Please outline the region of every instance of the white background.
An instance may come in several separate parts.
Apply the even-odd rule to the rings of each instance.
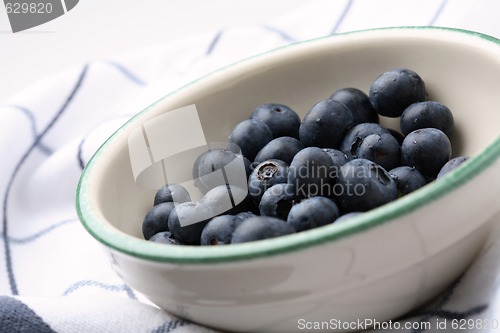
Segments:
[[[66,14],[50,22],[19,33],[12,34],[5,9],[0,6],[0,101],[1,101],[39,79],[58,71],[94,60],[102,59],[155,44],[161,44],[200,32],[211,30],[215,32],[221,27],[270,20],[287,8],[303,4],[304,0],[260,0],[244,1],[222,0],[209,1],[199,0],[80,0],[77,6]]]
[[[272,22],[274,18],[278,19],[282,13],[314,1],[294,0],[209,0],[80,0],[79,4],[65,15],[43,25],[15,34],[11,32],[5,9],[0,6],[0,103],[18,91],[25,88],[42,78],[72,66],[78,66],[90,61],[102,59],[154,44],[161,44],[200,32],[213,31],[234,25],[267,22]],[[489,6],[495,8],[499,0],[449,0],[434,25],[439,25],[472,29],[500,37],[499,13],[495,10],[483,10]],[[356,26],[344,25],[339,27],[338,32],[343,31],[396,24],[407,25],[412,23],[412,10],[405,10],[406,0],[399,1],[400,8],[395,8],[384,5],[385,1],[357,0],[352,3],[360,14],[359,7],[366,6],[365,17],[358,19]],[[435,6],[443,0],[421,0],[422,6]],[[343,7],[347,0],[332,0],[340,3],[339,8]],[[479,23],[476,14],[480,12],[483,19]],[[338,13],[332,13],[333,23]]]

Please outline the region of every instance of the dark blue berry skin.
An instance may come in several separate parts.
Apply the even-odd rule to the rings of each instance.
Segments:
[[[254,209],[252,199],[249,195],[247,190],[235,186],[225,185],[221,185],[212,189],[205,194],[201,200],[201,202],[209,208],[214,215],[226,215],[228,214],[233,215],[242,212],[252,210]]]
[[[156,193],[154,199],[154,205],[164,202],[172,202],[179,203],[191,201],[190,196],[187,190],[183,186],[176,184],[166,184],[159,189]]]
[[[264,122],[253,119],[247,119],[236,125],[228,139],[228,146],[230,150],[236,153],[240,153],[251,161],[253,161],[257,153],[268,143],[274,138],[272,133],[268,126]]]
[[[335,221],[335,224],[344,223],[345,223],[345,221],[349,220],[352,218],[360,215],[364,213],[362,212],[352,212],[341,215],[339,218],[338,217]]]
[[[181,242],[173,238],[171,232],[167,231],[163,231],[155,234],[150,238],[149,237],[149,241],[165,244],[174,245],[183,245]]]
[[[404,135],[399,132],[393,129],[389,128],[386,129],[391,133],[391,134],[397,141],[400,146],[404,140]]]
[[[199,245],[202,231],[208,222],[214,215],[207,206],[199,202],[185,202],[177,205],[172,211],[168,220],[168,227],[174,238],[187,245]]]
[[[292,226],[288,224],[283,220],[277,218],[264,216],[255,216],[257,217],[252,217],[245,220],[237,227],[233,234],[231,242],[232,244],[248,242],[272,238],[296,233]]]
[[[251,162],[243,156],[226,149],[215,148],[208,150],[200,155],[195,162],[193,168],[193,177],[196,186],[202,193],[206,193],[210,190],[218,186],[226,184],[227,180],[224,175],[220,170],[224,168],[225,173],[242,173],[241,177],[248,177],[251,172]],[[234,170],[227,167],[230,164],[232,168],[236,167],[237,168],[241,165],[243,165],[245,170],[243,175],[243,170]]]
[[[355,126],[348,131],[343,138],[339,150],[345,154],[350,160],[357,157],[357,153],[360,146],[364,139],[368,136],[373,134],[377,134],[390,133],[387,129],[378,124],[374,123],[363,123]]]
[[[323,152],[324,151],[329,155],[332,160],[333,166],[335,168],[339,168],[350,160],[347,155],[342,152],[339,150],[331,148],[323,148]]]
[[[444,132],[449,138],[452,136],[454,127],[454,121],[452,113],[448,107],[436,101],[425,101],[423,102],[413,103],[405,109],[400,119],[400,125],[402,133],[406,136],[413,131],[424,128],[436,128]]]
[[[175,205],[173,202],[164,202],[156,205],[149,210],[144,219],[142,225],[142,234],[146,240],[150,239],[153,235],[160,232],[169,230],[168,225],[168,219],[171,212],[174,209]]]
[[[260,215],[265,216],[277,217],[281,219],[286,220],[289,212],[292,207],[297,201],[295,193],[295,188],[293,185],[286,183],[280,183],[268,188],[262,197],[259,206]]]
[[[292,207],[288,215],[287,222],[289,224],[298,232],[315,228],[333,223],[339,216],[339,209],[333,200],[325,197],[318,196],[305,199]]]
[[[338,147],[342,139],[344,134],[353,124],[353,117],[350,111],[343,103],[327,99],[329,100],[323,100],[315,104],[308,112],[305,116],[300,126],[299,133],[300,141],[307,147],[334,148]]]
[[[467,156],[459,156],[452,159],[451,159],[442,167],[437,176],[437,178],[441,178],[442,177],[451,171],[455,169],[463,163],[469,159],[469,157]]]
[[[369,92],[369,96],[372,106],[379,115],[390,117],[400,117],[404,110],[410,105],[416,102],[420,102],[426,100],[427,94],[425,84],[421,77],[415,72],[409,69],[401,68],[397,68],[388,71],[377,77],[372,84]]]
[[[275,104],[272,103],[268,104],[258,105],[249,118],[264,122],[268,126],[272,133],[274,138],[285,136],[293,137],[297,139],[299,138],[299,129],[301,121],[297,113],[288,106],[281,104]]]
[[[331,173],[335,171],[332,160],[328,153],[320,148],[314,147],[307,147],[297,153],[291,163],[288,172],[288,183],[294,186],[296,195],[300,199],[317,195],[328,196],[331,194],[332,184],[335,179],[331,177]]]
[[[257,165],[248,179],[248,190],[255,203],[258,205],[265,191],[272,186],[279,183],[287,183],[288,165],[284,162],[280,160],[267,160]]]
[[[362,142],[357,151],[357,157],[367,159],[373,161],[387,170],[390,170],[400,165],[401,153],[400,145],[391,133],[383,133],[381,134],[372,134],[366,137]]]
[[[212,246],[217,245],[230,244],[233,233],[237,226],[244,221],[233,215],[221,215],[211,219],[208,223],[204,228],[201,234],[200,245],[210,245]]]
[[[409,133],[405,138],[402,145],[402,164],[418,169],[427,179],[435,179],[442,167],[448,162],[451,157],[451,143],[447,136],[440,130],[433,128],[424,128]]]
[[[400,166],[389,171],[389,175],[393,178],[396,183],[400,197],[408,194],[422,187],[428,183],[425,178],[417,169],[407,166]]]
[[[341,187],[336,189],[338,196],[338,202],[343,213],[358,211],[363,212],[377,207],[397,199],[397,187],[395,182],[390,176],[385,169],[371,161],[366,159],[360,159],[358,158],[347,163],[342,167],[336,185]]]
[[[288,164],[290,164],[293,158],[297,152],[304,148],[302,142],[295,138],[287,136],[282,136],[284,137],[279,137],[271,141],[259,151],[255,158],[254,162],[260,163],[272,159],[276,159],[281,160]]]
[[[349,87],[335,91],[330,97],[330,99],[338,101],[344,104],[348,107],[351,112],[353,116],[353,125],[370,122],[373,123],[379,123],[379,116],[373,108],[369,99],[368,95],[362,91],[356,88]]]

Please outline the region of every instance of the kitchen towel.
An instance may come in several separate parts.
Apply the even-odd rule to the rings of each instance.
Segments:
[[[215,331],[167,314],[122,282],[112,269],[99,243],[86,232],[78,221],[75,208],[75,190],[80,175],[88,160],[103,141],[132,116],[165,94],[206,73],[246,57],[295,42],[342,32],[390,26],[429,25],[469,29],[500,37],[500,26],[497,21],[500,3],[494,0],[468,1],[462,0],[346,0],[338,1],[314,0],[296,8],[285,8],[282,15],[269,22],[240,25],[222,26],[216,30],[194,34],[115,57],[90,62],[76,68],[70,68],[38,82],[0,103],[0,211],[2,216],[0,248],[0,332],[55,332],[59,333],[82,332],[160,333],[171,332],[211,332]],[[500,238],[495,234],[469,269],[432,302],[399,320],[395,325],[379,332],[500,332]],[[481,330],[476,323],[473,329],[453,330],[450,323],[454,319],[483,324]],[[447,321],[447,329],[439,324]]]

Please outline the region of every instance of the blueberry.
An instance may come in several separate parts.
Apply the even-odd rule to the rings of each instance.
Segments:
[[[314,105],[305,116],[300,126],[299,133],[300,140],[306,147],[337,148],[339,145],[345,132],[353,125],[353,117],[349,109],[342,103],[332,100],[322,100]]]
[[[281,183],[273,186],[267,189],[263,195],[260,202],[259,206],[260,214],[263,216],[268,216],[280,218],[286,220],[289,212],[292,207],[296,201],[295,188],[293,185],[286,183]]]
[[[200,201],[209,208],[214,215],[229,214],[233,215],[244,211],[253,210],[253,203],[252,199],[248,194],[247,190],[235,186],[225,185],[219,185],[206,193]]]
[[[242,221],[248,218],[257,216],[254,212],[250,211],[245,211],[247,212],[241,212],[235,215],[235,218],[241,221]]]
[[[351,159],[345,154],[339,150],[331,148],[322,148],[322,150],[326,152],[330,157],[332,161],[332,166],[330,169],[329,176],[331,184],[333,185],[340,171],[341,166],[348,162]]]
[[[451,144],[449,139],[441,130],[433,128],[424,128],[409,133],[405,138],[402,145],[402,164],[417,168],[427,179],[434,179],[445,164],[451,157]]]
[[[369,93],[369,97],[373,107],[378,114],[389,117],[400,117],[406,107],[416,102],[420,102],[425,100],[427,96],[425,84],[421,77],[415,72],[409,69],[401,68],[397,68],[388,71],[377,77],[372,84]]]
[[[142,234],[146,240],[150,239],[156,233],[169,230],[168,225],[168,219],[171,212],[174,209],[175,205],[173,202],[165,202],[156,205],[149,210],[144,219],[142,225]]]
[[[322,226],[333,223],[339,216],[339,210],[335,202],[328,198],[319,196],[305,199],[292,207],[288,215],[287,222],[298,232],[319,227]]]
[[[393,178],[396,183],[398,189],[399,195],[403,196],[416,190],[422,187],[428,183],[425,178],[417,169],[407,166],[400,166],[389,171],[389,175]]]
[[[200,245],[200,239],[203,229],[208,222],[214,215],[207,206],[199,202],[185,202],[177,205],[172,211],[168,219],[168,227],[174,238],[187,245]]]
[[[164,244],[177,245],[183,245],[181,242],[172,237],[172,233],[168,231],[165,231],[154,234],[149,240],[150,241]]]
[[[352,218],[360,215],[364,213],[362,212],[351,212],[342,215],[335,220],[335,224],[342,223],[343,223],[348,220]]]
[[[453,116],[449,108],[439,102],[433,101],[416,102],[412,104],[405,109],[400,119],[400,125],[402,133],[406,135],[415,130],[425,128],[436,128],[442,130],[449,138],[453,134],[454,122]]]
[[[234,231],[231,243],[241,243],[254,241],[272,238],[295,233],[295,231],[292,226],[288,224],[283,220],[277,218],[264,216],[256,216],[244,220]]]
[[[259,204],[262,196],[267,189],[276,184],[281,183],[287,183],[288,166],[286,163],[280,160],[267,160],[257,165],[250,176],[248,180],[248,190],[250,195],[254,200],[255,204]]]
[[[451,159],[442,167],[437,176],[437,178],[443,177],[446,174],[455,169],[460,165],[469,159],[469,157],[467,156],[459,156],[452,159]]]
[[[244,221],[233,215],[220,215],[210,220],[204,228],[202,232],[200,241],[201,245],[215,245],[230,244],[233,233],[237,226]]]
[[[397,141],[400,146],[404,140],[404,135],[397,131],[393,129],[389,128],[386,129],[391,133],[391,134]]]
[[[348,156],[339,150],[331,148],[323,148],[323,152],[324,150],[330,157],[332,161],[334,169],[335,168],[339,168],[343,165],[349,161],[349,160]]]
[[[229,150],[218,148],[210,149],[200,155],[195,162],[193,168],[193,172],[192,172],[196,187],[203,193],[207,193],[209,190],[221,185],[228,184],[227,174],[229,173],[233,175],[230,179],[239,178],[247,178],[251,172],[251,164],[249,160],[244,157]]]
[[[274,138],[285,136],[293,137],[299,139],[299,128],[301,121],[297,113],[289,107],[285,105],[272,103],[270,104],[264,104],[257,106],[249,118],[264,122],[268,126],[272,133]]]
[[[273,139],[273,134],[267,125],[261,121],[253,119],[247,119],[236,125],[228,139],[228,146],[230,150],[236,153],[240,153],[251,161],[253,161],[257,153],[268,143]]]
[[[164,202],[172,202],[179,203],[191,201],[190,196],[187,190],[183,186],[176,184],[166,184],[159,189],[156,193],[154,199],[154,205]]]
[[[338,179],[336,191],[342,211],[345,213],[356,211],[364,212],[377,207],[394,200],[397,198],[397,187],[395,182],[390,176],[385,169],[370,160],[364,159],[355,159],[342,166]]]
[[[361,123],[379,123],[379,116],[372,106],[369,98],[367,94],[360,90],[356,88],[349,87],[335,91],[330,97],[330,99],[338,101],[345,104],[349,109],[353,116],[353,125]]]
[[[297,152],[304,148],[302,142],[295,138],[287,136],[283,136],[272,140],[265,146],[260,150],[256,156],[254,161],[260,163],[266,160],[274,159],[278,159],[283,161],[289,165]]]
[[[345,154],[349,159],[356,158],[359,147],[363,141],[366,137],[372,134],[377,134],[390,133],[387,129],[378,124],[372,123],[363,123],[355,126],[348,131],[343,138],[340,146],[339,150]]]
[[[303,198],[321,195],[326,196],[330,195],[333,179],[330,174],[335,171],[332,160],[328,153],[317,147],[307,147],[298,152],[295,156],[290,165],[288,173],[288,183],[295,187],[295,192],[298,198]]]
[[[366,137],[362,142],[357,151],[357,157],[367,159],[372,161],[383,167],[384,169],[389,170],[394,168],[400,165],[401,153],[400,145],[391,133],[383,133],[381,134],[372,134]]]

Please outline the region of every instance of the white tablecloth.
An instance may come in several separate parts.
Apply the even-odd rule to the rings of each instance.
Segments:
[[[435,25],[469,29],[500,37],[500,24],[497,19],[500,12],[500,2],[494,0],[486,1],[357,0],[337,1],[315,0],[296,8],[284,8],[282,15],[268,22],[232,26],[187,36],[103,61],[95,61],[57,73],[0,103],[0,205],[2,216],[0,249],[0,332],[156,332],[209,332],[213,330],[175,318],[160,310],[122,282],[111,268],[99,245],[83,228],[77,218],[75,208],[75,188],[83,167],[100,144],[119,126],[131,116],[168,92],[211,70],[251,55],[293,42],[347,31],[386,26],[409,25]],[[398,332],[453,332],[450,325],[452,319],[500,319],[500,243],[494,235],[480,256],[469,269],[434,302],[404,318],[401,322],[430,322],[434,327],[425,330],[409,329]],[[436,322],[448,320],[448,330],[436,328]],[[500,332],[499,328],[486,330],[465,330],[465,332]]]

